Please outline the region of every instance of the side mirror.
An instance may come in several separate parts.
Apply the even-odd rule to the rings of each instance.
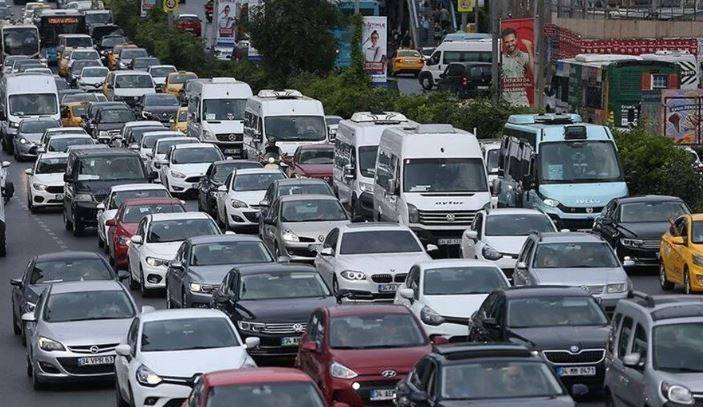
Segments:
[[[427,402],[428,398],[429,398],[428,394],[424,391],[414,391],[416,392],[412,392],[408,395],[408,399],[412,402],[417,403]]]
[[[437,335],[437,336],[432,337],[431,341],[434,346],[437,346],[446,345],[450,343],[448,339],[442,336]]]
[[[440,73],[439,76],[441,78],[445,78],[446,76],[446,74],[444,73]]]
[[[36,151],[37,151],[37,153],[41,154],[46,152],[46,148],[42,147],[39,147]]]
[[[111,218],[113,219],[109,219],[105,222],[106,226],[111,227],[115,227],[117,223],[116,222],[115,218]]]
[[[25,174],[30,176],[33,175],[33,170],[30,168],[24,170]]]
[[[224,185],[220,185],[217,189],[218,192],[227,192],[227,187]]]
[[[157,179],[158,177],[158,173],[155,171],[151,171],[149,174],[149,181],[153,181]]]
[[[626,267],[633,267],[636,265],[634,260],[632,260],[632,258],[628,256],[625,256],[623,260],[623,266]]]
[[[63,177],[63,181],[66,183],[71,183],[72,181],[71,177],[67,174],[64,174]]]
[[[115,349],[115,353],[120,356],[129,357],[131,356],[131,348],[129,345],[125,344],[119,344]]]
[[[527,269],[527,266],[525,262],[518,262],[516,266],[516,269],[524,270]]]
[[[36,322],[36,320],[35,316],[33,312],[27,312],[22,315],[22,321],[25,322]]]
[[[260,344],[260,338],[256,337],[249,337],[245,339],[245,345],[247,349],[252,349],[257,348]]]
[[[628,367],[632,367],[635,368],[639,366],[640,365],[641,357],[640,353],[631,353],[624,356],[623,360],[623,364]]]
[[[139,245],[143,244],[143,240],[142,236],[138,235],[134,235],[130,240],[132,244]]]
[[[302,350],[307,351],[314,352],[318,351],[318,345],[316,342],[312,341],[307,341],[302,344]]]
[[[391,179],[391,180],[388,181],[388,189],[392,192],[390,193],[395,194],[397,185],[396,184],[396,180]]]
[[[182,262],[178,261],[171,261],[168,266],[171,269],[177,270],[181,271],[184,270],[184,266]]]
[[[414,298],[414,290],[410,288],[401,288],[400,287],[399,292],[400,297],[405,298],[403,299],[413,300]]]
[[[106,209],[105,204],[101,202],[96,205],[96,209],[103,211]]]
[[[137,150],[139,148],[138,144],[134,144],[134,143],[128,146],[129,149],[133,150]]]
[[[613,220],[612,219],[603,217],[604,218],[600,218],[600,223],[604,225],[609,225],[613,224]]]
[[[436,245],[432,244],[428,244],[426,247],[426,251],[428,252],[432,252],[440,250],[438,249],[440,248]]]
[[[11,279],[10,284],[13,286],[21,288],[23,285],[22,280],[20,279]]]
[[[473,230],[468,230],[465,232],[465,236],[469,239],[476,240],[478,239],[478,235],[477,231]]]
[[[275,225],[276,223],[275,218],[271,216],[267,216],[263,218],[263,223],[267,225]]]
[[[118,272],[118,277],[119,281],[124,281],[130,278],[130,273],[126,270],[121,270],[119,271]]]
[[[1,168],[6,168],[10,166],[12,164],[8,161],[2,161],[1,166]],[[1,116],[0,119],[2,119]]]
[[[323,256],[333,256],[334,254],[333,249],[328,247],[329,248],[322,248],[319,252],[320,255]]]
[[[264,207],[269,207],[270,204],[268,200],[262,200],[259,202],[259,206]]]
[[[347,179],[354,179],[355,177],[355,167],[350,164],[348,164],[344,166],[344,177]]]
[[[489,328],[497,328],[498,324],[495,318],[487,318],[482,321],[483,325]]]
[[[277,258],[277,262],[285,264],[290,263],[290,257],[286,256],[278,256]]]
[[[153,306],[143,305],[141,309],[141,313],[147,313],[152,312],[156,310]]]
[[[671,238],[671,243],[674,245],[685,245],[685,240],[683,237],[679,236],[676,236]]]

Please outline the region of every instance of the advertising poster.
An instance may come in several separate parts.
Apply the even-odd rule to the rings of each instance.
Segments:
[[[235,16],[238,11],[239,1],[231,0],[219,0],[216,2],[217,6],[217,25],[218,29],[217,34],[217,42],[235,43],[235,32],[236,28],[235,23]]]
[[[700,143],[702,126],[701,119],[703,107],[703,90],[690,90],[668,89],[662,91],[663,119],[662,127],[666,136],[672,139],[677,143],[684,144]]]
[[[534,18],[525,18],[523,19],[510,19],[501,21],[501,78],[502,98],[508,103],[514,106],[534,106]]]
[[[156,0],[141,0],[141,11],[140,16],[143,18],[147,17],[149,12],[155,8],[156,6]]]
[[[474,4],[475,0],[457,0],[458,2],[458,12],[461,13],[469,13],[473,12]]]
[[[363,16],[362,44],[362,49],[364,57],[364,71],[369,74],[373,83],[385,83],[387,78],[386,76],[387,60],[387,18],[384,16]]]

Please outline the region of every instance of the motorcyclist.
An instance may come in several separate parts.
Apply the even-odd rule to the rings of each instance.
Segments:
[[[280,149],[276,146],[276,142],[274,138],[269,138],[264,149],[264,153],[261,158],[262,164],[267,168],[278,168],[281,158]]]

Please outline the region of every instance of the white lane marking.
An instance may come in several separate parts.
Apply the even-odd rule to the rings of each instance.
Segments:
[[[63,240],[58,237],[53,230],[51,230],[49,226],[40,218],[34,214],[30,213],[28,206],[24,205],[19,206],[37,223],[40,227],[57,245],[62,250],[68,250],[68,247]]]

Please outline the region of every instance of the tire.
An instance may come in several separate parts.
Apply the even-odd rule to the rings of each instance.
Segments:
[[[12,322],[13,334],[16,336],[20,336],[22,332],[21,326],[18,323],[17,317],[14,312],[15,306],[14,301],[12,301]]]
[[[98,247],[104,249],[106,248],[106,242],[100,237],[100,233],[98,231],[97,234]],[[98,224],[98,228],[100,228],[100,224]]]
[[[140,293],[142,298],[146,298],[149,294],[149,288],[148,290],[145,286],[144,274],[143,271],[140,266],[140,272],[139,283]]]
[[[666,276],[666,270],[663,262],[661,261],[660,260],[659,269],[659,277],[661,289],[665,291],[669,291],[673,289],[674,287],[674,283],[668,281],[667,277]]]
[[[41,391],[45,389],[47,386],[43,383],[34,370],[33,364],[32,366],[32,386],[35,391]]]
[[[71,229],[73,236],[78,237],[82,234],[84,230],[84,226],[78,221],[73,219],[72,223],[72,227]]]
[[[612,395],[610,391],[606,389],[604,403],[606,407],[615,407],[614,401]]]
[[[186,292],[184,287],[182,290],[181,302],[181,306],[179,307],[184,309],[186,308],[190,308],[190,307],[187,303]]]
[[[431,90],[434,86],[433,80],[431,74],[424,74],[426,75],[419,76],[419,80],[420,84],[424,90]]]
[[[139,287],[139,282],[134,279],[133,274],[131,270],[131,268],[129,264],[129,259],[128,261],[128,266],[129,282],[129,286],[130,290],[137,290]]]
[[[70,221],[66,215],[65,208],[63,212],[63,217],[65,230],[70,231],[72,230],[72,225]]]
[[[339,290],[339,286],[338,281],[335,274],[335,276],[333,276],[332,288],[333,294],[337,294]]]
[[[684,269],[684,277],[683,281],[684,289],[685,294],[689,295],[695,293],[691,285],[690,278],[690,274],[688,269]]]
[[[170,290],[169,289],[168,287],[170,286],[168,281],[166,281],[166,308],[169,309],[174,309],[174,304],[172,303]]]
[[[7,253],[6,239],[4,230],[0,230],[0,257],[5,257]]]
[[[116,407],[129,407],[129,405],[124,399],[121,393],[118,380],[116,378],[115,380],[115,387],[116,403]]]
[[[34,214],[38,212],[38,207],[33,204],[33,200],[31,198],[31,194],[28,193],[27,198],[27,205],[30,212],[30,213]]]
[[[33,371],[31,363],[28,354],[26,357],[26,373],[28,377],[32,377],[33,375]]]

